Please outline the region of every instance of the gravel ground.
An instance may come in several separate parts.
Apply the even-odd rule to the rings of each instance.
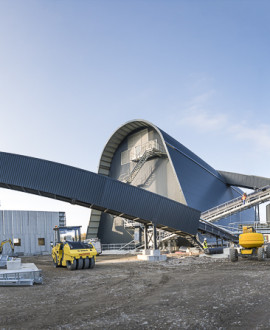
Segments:
[[[69,271],[65,268],[53,268],[50,256],[23,258],[21,262],[34,262],[43,272],[44,284],[27,287],[0,287],[0,329],[161,329],[270,329],[270,300],[269,296],[270,288],[270,259],[263,262],[243,259],[236,263],[232,263],[225,259],[217,259],[194,257],[182,257],[178,255],[170,255],[167,261],[151,263],[137,260],[134,256],[104,256],[98,256],[96,267],[92,270]]]

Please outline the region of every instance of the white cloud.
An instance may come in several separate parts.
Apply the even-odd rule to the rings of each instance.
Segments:
[[[264,150],[269,152],[270,150],[270,126],[265,124],[260,124],[257,126],[250,127],[245,123],[239,123],[228,128],[228,131],[238,140],[245,142],[246,144],[250,144],[255,147],[262,151]]]
[[[225,126],[227,121],[227,119],[226,115],[222,114],[211,114],[211,113],[204,110],[198,111],[199,110],[194,110],[182,118],[181,119],[181,125],[188,125],[200,130],[201,131],[209,131],[218,130]]]
[[[211,98],[215,93],[215,91],[213,90],[209,90],[209,91],[196,96],[191,100],[190,104],[198,107],[203,106],[203,104],[211,99]]]
[[[219,113],[215,113],[209,110],[206,110],[208,102],[215,93],[213,89],[207,92],[194,97],[192,101],[188,105],[181,117],[179,123],[182,127],[187,125],[191,127],[195,127],[197,129],[201,131],[218,130],[222,128],[226,125],[227,121],[227,115]]]
[[[241,121],[235,124],[236,120],[235,116],[229,115],[229,113],[219,112],[211,110],[210,101],[215,93],[214,89],[193,98],[189,103],[179,119],[178,124],[183,127],[189,127],[203,133],[208,132],[214,136],[218,131],[236,141],[244,142],[257,151],[270,152],[270,125],[259,123],[256,124],[250,120],[248,121]]]

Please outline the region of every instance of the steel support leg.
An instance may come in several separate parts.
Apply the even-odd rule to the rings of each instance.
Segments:
[[[156,250],[157,248],[157,237],[156,226],[157,225],[153,224],[153,249]]]
[[[170,254],[171,252],[171,240],[168,240],[168,250]]]
[[[144,225],[144,249],[147,250],[148,248],[148,226],[146,225]]]

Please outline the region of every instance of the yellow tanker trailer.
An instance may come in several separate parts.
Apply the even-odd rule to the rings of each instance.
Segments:
[[[240,256],[244,257],[255,256],[257,257],[259,261],[260,261],[264,260],[265,256],[270,259],[270,247],[268,244],[264,250],[264,239],[263,234],[259,233],[257,233],[253,227],[249,226],[243,226],[243,233],[239,235],[239,245],[241,246],[240,251]],[[238,260],[238,249],[234,248],[230,248],[230,260],[234,262]]]

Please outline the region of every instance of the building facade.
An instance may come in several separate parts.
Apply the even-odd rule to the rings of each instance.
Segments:
[[[64,226],[66,223],[66,219],[65,212],[56,212],[34,211],[24,211],[0,210],[0,242],[1,242],[7,239],[11,239],[14,245],[14,252],[19,255],[32,255],[49,254],[51,251],[51,242],[53,242],[53,228],[60,225]],[[9,247],[7,243],[3,247],[3,253],[8,252]]]
[[[240,196],[242,192],[239,188],[228,185],[220,173],[191,151],[159,128],[149,122],[142,120],[135,120],[125,124],[115,131],[105,146],[101,156],[98,173],[150,191],[179,202],[202,212]],[[114,217],[108,214],[93,210],[90,219],[87,233],[88,237],[99,237],[103,243],[127,243],[133,239],[133,234],[122,217]],[[254,213],[251,209],[221,220],[218,224],[225,225],[236,222],[251,221]]]

